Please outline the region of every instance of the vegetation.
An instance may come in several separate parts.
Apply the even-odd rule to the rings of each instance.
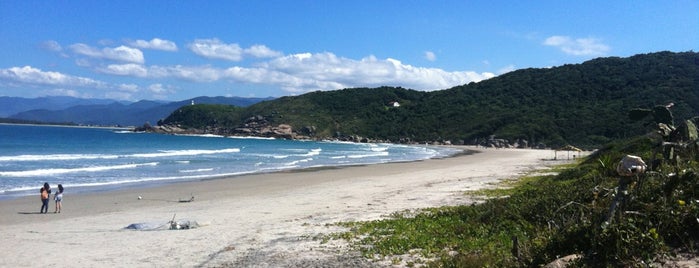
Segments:
[[[408,266],[416,264],[416,260],[426,260],[429,267],[511,267],[544,265],[562,256],[579,254],[576,265],[594,267],[620,266],[625,267],[645,266],[663,261],[676,254],[698,254],[699,244],[699,144],[696,127],[699,117],[676,125],[656,122],[658,127],[649,135],[609,144],[573,167],[564,169],[557,175],[537,176],[529,177],[504,192],[493,191],[488,194],[506,194],[477,205],[427,209],[415,215],[398,213],[391,219],[363,222],[344,223],[351,231],[334,236],[347,239],[368,258],[408,255],[418,256],[407,261]],[[635,176],[621,176],[620,169],[616,164],[624,155],[634,155],[653,161],[648,170],[640,170]],[[622,183],[629,183],[626,191],[622,187]],[[395,262],[403,261],[398,257],[394,257]],[[655,120],[667,118],[655,116]]]
[[[241,121],[241,112],[243,108],[228,105],[216,104],[199,104],[184,106],[176,110],[167,118],[168,122],[175,122],[179,125],[183,125],[190,128],[199,128],[201,129],[209,127],[213,128],[218,127],[222,127],[236,125]],[[159,124],[163,124],[163,122],[158,122]]]
[[[530,146],[541,144],[554,149],[570,143],[582,148],[596,148],[613,140],[630,138],[644,133],[647,129],[646,123],[630,120],[622,113],[629,107],[651,109],[655,106],[674,103],[673,114],[681,118],[688,118],[699,113],[699,53],[691,52],[680,53],[660,52],[623,58],[601,58],[582,63],[551,68],[518,70],[488,80],[433,92],[425,92],[393,87],[343,89],[335,91],[319,92],[261,102],[239,110],[234,110],[230,116],[224,113],[229,109],[219,105],[220,112],[213,112],[210,107],[196,105],[190,108],[202,108],[188,114],[203,120],[192,120],[181,117],[181,112],[177,111],[161,123],[189,127],[201,126],[202,122],[216,122],[220,127],[237,128],[254,116],[263,116],[271,125],[288,124],[294,129],[312,129],[311,138],[338,138],[355,135],[372,139],[399,143],[414,142],[449,141],[454,144],[476,144],[493,135],[511,141],[526,140]],[[393,107],[395,101],[400,107]]]

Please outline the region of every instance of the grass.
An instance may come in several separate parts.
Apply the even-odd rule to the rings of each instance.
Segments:
[[[367,258],[387,260],[391,263],[409,266],[446,267],[506,267],[541,266],[559,257],[574,254],[585,256],[578,262],[579,266],[640,266],[656,262],[678,250],[694,253],[699,239],[699,166],[695,158],[672,166],[664,165],[657,170],[634,178],[629,189],[629,195],[609,224],[605,224],[610,206],[614,199],[619,179],[615,174],[613,165],[622,155],[635,153],[643,155],[646,151],[634,152],[628,148],[649,148],[641,144],[616,144],[578,164],[554,168],[544,175],[529,175],[520,179],[503,182],[498,188],[467,193],[489,197],[485,202],[475,205],[432,208],[414,212],[395,213],[388,219],[365,222],[341,222],[349,231],[332,235],[326,239],[345,239]],[[517,251],[513,249],[517,240]]]
[[[573,163],[563,164],[551,167],[547,169],[536,171],[528,175],[512,179],[504,180],[490,188],[486,188],[475,190],[470,190],[464,191],[464,194],[470,196],[481,196],[489,199],[494,198],[500,198],[509,196],[529,184],[532,184],[539,181],[545,177],[552,176],[577,165]]]

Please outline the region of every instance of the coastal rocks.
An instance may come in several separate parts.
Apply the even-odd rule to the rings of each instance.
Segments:
[[[314,126],[304,126],[298,130],[298,133],[301,135],[312,137],[316,135],[317,128]]]
[[[541,144],[536,145],[536,146],[532,143],[525,139],[517,139],[513,141],[506,139],[498,138],[494,135],[490,135],[487,139],[480,139],[472,140],[473,144],[485,147],[496,148],[516,148],[520,149],[525,148],[537,148],[542,149],[546,147],[545,145]]]
[[[389,143],[423,145],[476,145],[488,148],[545,148],[545,145],[537,145],[524,139],[518,139],[511,141],[507,139],[497,138],[494,134],[487,138],[477,139],[466,141],[462,139],[453,139],[417,140],[410,137],[400,137],[396,139],[380,139],[367,137],[354,133],[346,133],[339,131],[335,131],[333,135],[322,134],[328,131],[320,130],[314,125],[306,125],[295,129],[292,125],[282,123],[275,126],[271,117],[260,115],[253,115],[244,120],[243,123],[232,127],[223,127],[218,124],[206,126],[199,128],[187,127],[174,122],[167,123],[159,122],[158,126],[152,126],[147,123],[133,130],[139,132],[151,132],[169,134],[188,134],[197,135],[210,134],[224,136],[253,137],[258,137],[300,140],[331,140],[347,142],[364,143]]]
[[[496,138],[493,134],[488,139],[480,143],[479,145],[486,147],[499,148],[517,148],[519,145],[518,141],[513,144],[511,144],[509,140],[505,139]]]
[[[149,132],[167,134],[204,134],[204,131],[196,129],[186,129],[176,125],[165,125],[153,126],[146,122],[143,126],[134,128],[134,132]]]
[[[262,134],[265,135],[269,135],[273,137],[281,137],[287,139],[291,139],[295,138],[295,134],[293,131],[291,126],[286,124],[281,124],[276,127],[272,127],[268,129],[264,129],[267,131]]]
[[[249,136],[270,137],[288,139],[296,139],[297,137],[296,133],[293,130],[292,126],[285,124],[281,124],[277,126],[272,126],[268,120],[263,116],[258,115],[250,117],[246,120],[242,127],[235,128],[232,134],[238,136]]]
[[[339,141],[349,142],[364,143],[373,142],[367,138],[357,135],[347,135],[345,136],[336,136],[335,139]]]
[[[191,134],[198,135],[209,134],[225,136],[246,136],[291,139],[308,139],[308,135],[301,135],[295,132],[292,126],[287,124],[281,124],[273,127],[268,120],[263,116],[257,115],[249,118],[239,127],[235,128],[230,128],[211,126],[207,126],[204,128],[188,128],[180,125],[168,124],[161,124],[157,126],[153,126],[147,123],[140,127],[135,128],[134,131],[139,132],[148,132],[168,134]],[[314,133],[315,127],[310,126],[305,129],[306,133]]]

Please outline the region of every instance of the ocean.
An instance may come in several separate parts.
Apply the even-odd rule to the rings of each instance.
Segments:
[[[38,195],[39,188],[47,181],[54,190],[61,183],[70,192],[106,191],[128,187],[141,187],[155,184],[229,177],[234,181],[236,175],[260,173],[299,169],[413,161],[445,157],[461,152],[457,149],[430,146],[322,141],[303,141],[275,139],[227,137],[208,135],[171,135],[148,133],[139,133],[123,129],[25,125],[0,124],[0,200],[29,195]]]

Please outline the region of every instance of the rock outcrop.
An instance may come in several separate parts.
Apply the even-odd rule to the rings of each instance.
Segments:
[[[263,137],[287,139],[309,139],[309,135],[304,135],[297,133],[289,124],[282,124],[275,126],[271,125],[264,117],[259,115],[248,118],[241,126],[232,129],[223,127],[209,126],[202,128],[188,128],[180,125],[166,124],[161,124],[157,126],[152,126],[147,123],[140,127],[135,128],[134,131],[141,132],[148,132],[168,134],[187,134],[198,135],[209,134],[225,136],[242,136]],[[304,134],[312,134],[316,127],[304,127]]]

